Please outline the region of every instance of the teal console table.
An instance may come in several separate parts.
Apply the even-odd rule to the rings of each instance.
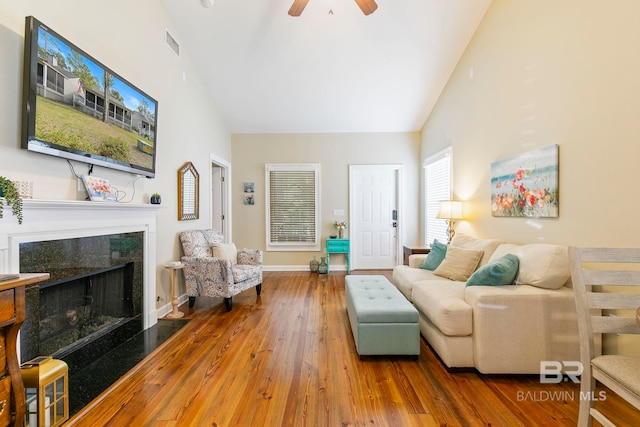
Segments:
[[[347,273],[350,273],[350,243],[349,239],[343,238],[328,238],[326,241],[327,265],[327,269],[330,273],[330,254],[335,253],[342,253],[346,254],[346,265]]]

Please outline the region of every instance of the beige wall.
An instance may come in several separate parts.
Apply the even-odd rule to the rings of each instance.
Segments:
[[[132,198],[134,203],[146,203],[152,192],[161,192],[163,204],[158,214],[157,241],[157,286],[160,306],[169,302],[169,279],[162,265],[179,257],[177,232],[184,229],[209,227],[210,153],[231,161],[230,136],[210,98],[201,96],[206,90],[184,45],[178,58],[163,42],[166,27],[180,43],[180,35],[174,30],[160,0],[115,0],[108,2],[22,0],[0,3],[0,118],[0,174],[13,179],[34,181],[34,199],[81,200],[86,196],[77,190],[77,181],[64,160],[20,150],[20,114],[25,16],[32,15],[134,84],[158,101],[157,178],[137,180],[135,188],[130,184],[135,175],[94,167],[94,174],[108,178],[116,187],[127,192],[125,200]],[[177,222],[177,171],[187,160],[194,163],[201,176],[200,221]],[[77,173],[86,173],[86,166],[76,162]]]
[[[349,209],[349,165],[380,164],[402,164],[404,171],[405,224],[403,242],[411,244],[418,242],[418,194],[420,138],[418,133],[378,133],[374,134],[278,134],[232,135],[233,181],[232,206],[233,210],[233,239],[238,246],[266,249],[265,224],[265,163],[321,163],[321,232],[323,240],[335,232],[333,226],[334,218],[332,214],[334,209],[343,209],[348,219]],[[320,252],[264,252],[266,268],[306,268],[313,255],[320,256]],[[247,181],[255,182],[255,206],[243,205],[243,184]],[[344,258],[338,260],[339,255],[335,255],[335,265],[344,265]]]
[[[638,139],[640,135],[640,57],[638,53],[640,2],[619,0],[604,2],[598,0],[528,1],[494,0],[424,128],[422,136],[422,157],[427,156],[448,145],[454,145],[454,196],[470,202],[472,219],[459,227],[479,236],[491,236],[518,242],[543,241],[566,244],[640,246],[640,224],[634,214],[640,207],[640,200],[635,195],[636,173],[640,150]],[[551,144],[560,144],[560,218],[532,221],[516,218],[495,218],[491,216],[489,179],[492,162]]]
[[[544,242],[572,245],[615,246],[640,247],[640,225],[635,214],[640,208],[640,199],[636,196],[640,127],[640,57],[638,53],[640,2],[617,0],[606,2],[598,0],[528,1],[494,0],[423,129],[422,138],[422,158],[449,145],[453,145],[454,189],[455,197],[468,201],[472,212],[471,220],[460,223],[457,229],[482,237],[495,237],[519,243]],[[559,144],[560,156],[559,218],[534,220],[518,218],[493,218],[490,211],[490,166],[492,162],[551,144]]]

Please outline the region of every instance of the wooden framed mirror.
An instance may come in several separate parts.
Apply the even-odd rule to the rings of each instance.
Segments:
[[[178,171],[178,221],[199,219],[199,174],[191,162],[186,162]]]

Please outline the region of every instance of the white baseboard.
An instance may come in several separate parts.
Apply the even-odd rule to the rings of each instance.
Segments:
[[[263,271],[268,271],[272,272],[283,271],[285,272],[290,271],[310,271],[309,265],[263,265]],[[337,265],[331,264],[330,268],[332,272],[333,271],[346,271],[346,265]]]

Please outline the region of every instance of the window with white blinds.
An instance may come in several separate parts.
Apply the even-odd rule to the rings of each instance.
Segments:
[[[291,251],[298,250],[303,251],[320,250],[319,227],[319,180],[320,164],[266,164],[266,223],[267,250],[280,251]]]
[[[442,200],[451,200],[452,191],[451,178],[451,160],[452,148],[450,147],[426,159],[423,164],[424,171],[425,205],[425,219],[424,217],[425,243],[430,246],[435,238],[442,243],[447,243],[447,220],[435,218],[438,212],[438,202]]]

